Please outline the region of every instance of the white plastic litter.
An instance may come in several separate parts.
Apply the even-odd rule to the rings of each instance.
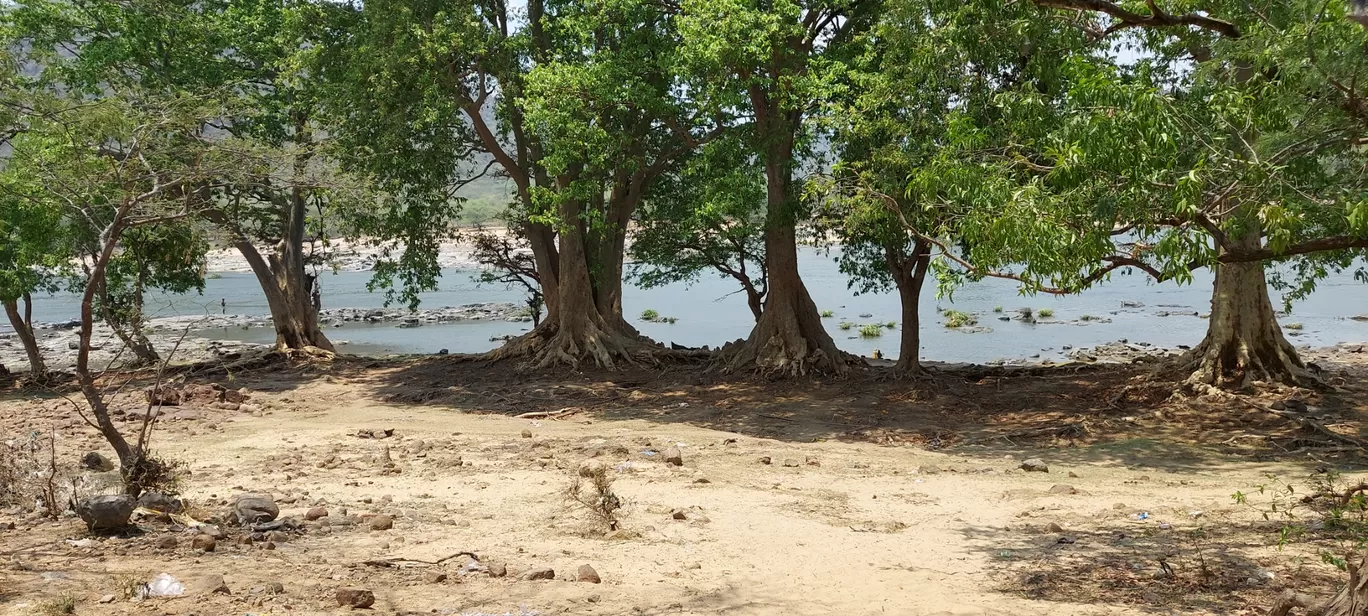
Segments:
[[[183,584],[167,573],[161,573],[156,576],[148,583],[143,586],[141,594],[145,597],[151,598],[158,597],[175,597],[183,595],[185,591]]]

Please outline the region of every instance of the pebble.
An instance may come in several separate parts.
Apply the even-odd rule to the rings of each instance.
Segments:
[[[158,540],[157,547],[161,549],[173,549],[177,546],[178,542],[177,538],[173,536],[165,536]]]
[[[532,432],[528,429],[523,429],[521,433],[522,438],[532,438],[533,436]]]
[[[304,516],[305,520],[311,521],[315,521],[321,518],[329,516],[328,510],[322,507],[313,507],[306,512]]]
[[[684,510],[680,509],[675,509],[672,513],[672,518],[676,520],[686,520],[686,514]]]
[[[447,580],[447,574],[440,572],[429,572],[425,577],[425,582],[429,584],[436,584],[444,582]]]
[[[1041,472],[1048,473],[1049,471],[1048,467],[1042,460],[1035,458],[1024,460],[1020,465],[1020,469],[1029,472]]]
[[[393,518],[387,515],[378,515],[370,520],[370,528],[375,531],[391,530],[393,526]]]
[[[759,458],[759,462],[766,465],[770,465],[772,462],[771,458],[769,456],[766,456]]]
[[[522,576],[523,581],[548,580],[555,580],[555,575],[554,570],[550,568],[542,568],[529,571]]]
[[[362,609],[371,607],[375,603],[375,598],[373,592],[369,590],[358,588],[342,588],[337,591],[335,596],[338,606]]]
[[[97,601],[102,604],[106,604],[113,603],[116,599],[116,595],[112,594],[105,594]]]
[[[1069,494],[1067,495],[1077,494],[1078,490],[1072,486],[1067,484],[1054,484],[1049,490],[1050,493],[1055,494]]]
[[[216,540],[211,536],[201,534],[203,535],[196,535],[192,541],[192,548],[206,553],[215,551],[216,547]],[[250,538],[247,539],[250,543]]]
[[[594,568],[588,564],[583,564],[578,569],[577,576],[579,581],[597,584],[601,582],[601,578]]]
[[[1047,532],[1054,533],[1058,533],[1063,532],[1063,528],[1057,523],[1051,522],[1046,527]]]
[[[797,461],[791,458],[783,460],[783,467],[798,467],[801,465]]]
[[[682,453],[678,447],[672,446],[667,448],[663,454],[663,458],[667,464],[677,466],[682,466],[683,462],[682,457]]]
[[[507,574],[507,567],[502,563],[490,563],[487,568],[489,575],[492,577],[505,577]]]

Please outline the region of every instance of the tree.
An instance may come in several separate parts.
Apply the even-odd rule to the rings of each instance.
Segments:
[[[479,273],[478,280],[481,284],[505,284],[508,288],[523,287],[527,294],[526,303],[535,327],[540,324],[544,299],[534,259],[519,226],[514,225],[501,232],[478,227],[466,234],[465,238],[472,246],[472,259],[486,268]]]
[[[683,41],[683,68],[704,108],[742,111],[753,150],[763,165],[766,181],[765,253],[769,288],[763,313],[748,339],[726,351],[723,360],[729,370],[756,370],[767,373],[798,375],[812,371],[838,373],[845,372],[847,360],[824,328],[816,307],[798,274],[796,224],[805,217],[805,207],[794,178],[811,136],[810,114],[828,96],[843,66],[836,56],[854,35],[873,25],[882,3],[862,0],[837,0],[800,3],[789,0],[759,2],[752,0],[687,0],[680,4],[679,27]]]
[[[203,291],[204,283],[203,273],[208,245],[201,232],[188,223],[181,221],[158,226],[130,229],[124,233],[120,251],[111,260],[107,269],[104,287],[97,295],[97,312],[133,354],[138,364],[153,365],[161,362],[161,356],[148,340],[144,332],[146,292],[151,289],[178,294]],[[92,246],[84,252],[91,254],[98,252],[98,246]]]
[[[25,350],[29,363],[29,381],[44,382],[47,369],[34,333],[32,311],[32,293],[55,290],[67,263],[66,258],[70,253],[66,245],[71,237],[59,209],[17,198],[7,189],[0,187],[0,300],[9,321]]]
[[[724,278],[731,278],[740,285],[755,320],[760,320],[768,287],[764,247],[764,174],[742,138],[731,135],[705,145],[696,153],[686,158],[662,178],[657,190],[643,203],[630,251],[633,258],[629,276],[642,288],[651,288],[679,282],[693,283],[710,270]]]
[[[1036,4],[1070,11],[1043,11],[1040,18],[1067,24],[1088,37],[1080,44],[1052,51],[1052,60],[1064,69],[1057,88],[1021,88],[998,97],[1002,121],[994,125],[968,122],[958,134],[958,153],[967,164],[948,165],[940,195],[975,205],[960,225],[970,260],[986,270],[1022,263],[1018,276],[1039,288],[1074,292],[1128,267],[1162,280],[1189,280],[1192,269],[1211,266],[1216,272],[1208,334],[1180,363],[1193,388],[1241,388],[1257,380],[1312,385],[1316,382],[1278,327],[1267,287],[1266,263],[1276,259],[1292,266],[1292,279],[1275,276],[1272,283],[1292,285],[1289,300],[1309,291],[1328,271],[1348,267],[1368,243],[1363,151],[1356,145],[1364,132],[1352,76],[1361,68],[1363,33],[1314,2],[1213,3],[1201,13],[1169,12],[1152,2],[1138,12],[1114,3],[1038,0]],[[1132,62],[1121,61],[1108,50],[1120,40],[1140,45],[1145,54]]]

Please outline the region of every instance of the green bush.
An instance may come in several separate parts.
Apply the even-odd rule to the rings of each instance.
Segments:
[[[1046,308],[1044,309],[1040,309],[1036,312],[1040,317],[1049,318],[1054,316],[1054,310]]]
[[[853,324],[850,322],[844,321],[839,324],[839,328],[844,331],[852,329]]]
[[[658,312],[653,309],[647,309],[641,313],[641,320],[654,322],[654,321],[658,320],[660,316]]]
[[[947,310],[943,313],[946,319],[944,325],[949,328],[956,328],[975,325],[978,323],[977,318],[970,314],[961,311],[953,310]]]
[[[889,329],[896,329],[897,325],[897,321],[890,321],[886,323],[885,322],[884,326]]]
[[[861,327],[860,334],[863,337],[878,337],[882,335],[883,331],[883,327],[878,324],[869,324]]]
[[[830,310],[823,310],[820,315],[823,318],[829,318],[834,317],[834,311]]]
[[[1284,326],[1286,329],[1293,330],[1300,330],[1304,329],[1304,325],[1298,322],[1296,323],[1290,323]]]
[[[1003,311],[1003,307],[1001,306],[995,306],[992,311],[995,313],[1002,313]]]

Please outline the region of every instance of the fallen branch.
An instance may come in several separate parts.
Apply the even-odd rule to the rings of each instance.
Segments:
[[[556,411],[542,411],[522,413],[513,417],[515,419],[557,419],[580,412],[584,409],[571,407],[573,408],[566,408]]]
[[[396,557],[383,559],[377,559],[362,561],[361,564],[367,566],[386,568],[419,568],[440,565],[452,559],[462,556],[468,556],[475,561],[479,561],[478,557],[474,552],[461,551],[439,559],[435,561],[426,561],[422,560]]]

